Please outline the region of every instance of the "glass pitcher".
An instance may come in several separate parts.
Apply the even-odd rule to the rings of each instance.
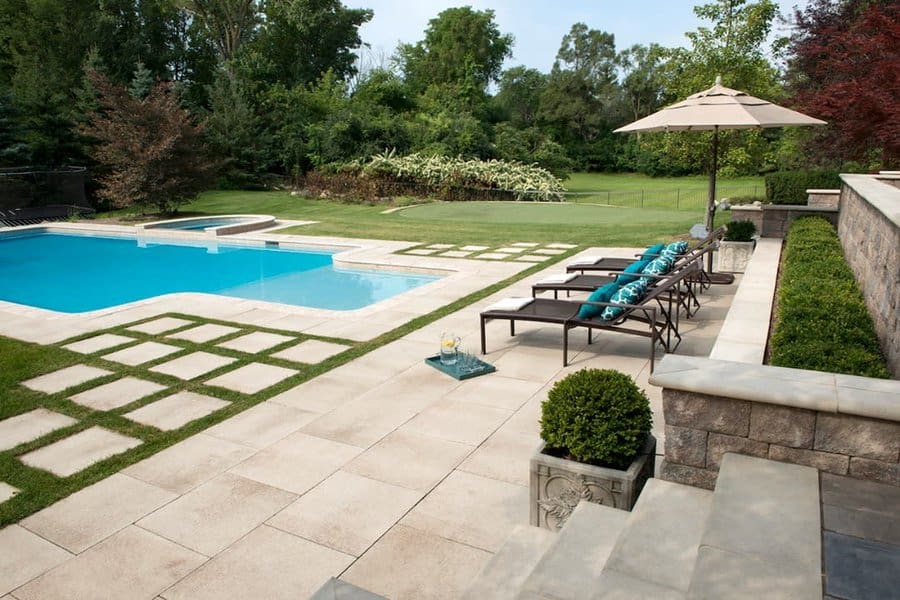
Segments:
[[[451,333],[445,333],[447,332],[441,334],[440,347],[440,360],[442,364],[448,366],[456,364],[458,357],[458,349],[460,342],[460,338]]]

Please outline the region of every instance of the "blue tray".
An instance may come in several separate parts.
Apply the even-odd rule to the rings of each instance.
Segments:
[[[462,372],[459,370],[460,361],[452,365],[444,365],[440,360],[440,355],[435,355],[426,358],[425,362],[433,367],[458,380],[463,380],[494,372],[496,371],[496,367],[477,358],[477,365],[475,369]]]

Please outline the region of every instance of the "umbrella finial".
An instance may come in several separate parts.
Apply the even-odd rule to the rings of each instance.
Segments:
[[[721,86],[722,84],[722,80],[721,75],[717,75],[716,77],[715,84]]]

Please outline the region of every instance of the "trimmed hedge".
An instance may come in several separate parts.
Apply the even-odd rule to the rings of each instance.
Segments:
[[[843,255],[839,239],[833,227],[822,217],[804,217],[793,223],[786,238],[777,302],[776,324],[771,340],[770,365],[881,378],[890,378],[875,332],[872,320],[853,274]]]
[[[807,197],[806,189],[840,189],[841,182],[838,172],[822,170],[823,171],[782,171],[770,173],[765,176],[766,199],[768,203],[784,205],[807,205]]]

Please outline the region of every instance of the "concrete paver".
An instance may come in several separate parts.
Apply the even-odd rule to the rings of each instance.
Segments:
[[[231,469],[231,472],[264,484],[299,494],[303,494],[333,473],[344,464],[354,458],[360,453],[360,448],[303,434],[298,432],[270,446]]]
[[[89,354],[137,341],[136,339],[131,337],[107,333],[98,335],[63,346],[65,349],[84,354]]]
[[[187,391],[182,391],[127,413],[123,416],[134,421],[166,431],[177,429],[188,423],[229,405],[227,401]]]
[[[356,556],[360,555],[395,523],[422,497],[423,493],[396,486],[339,470],[268,521],[270,525],[342,552]]]
[[[183,494],[218,475],[253,454],[255,450],[249,447],[201,433],[191,437],[123,470],[122,473],[153,485],[179,494]]]
[[[254,448],[264,448],[271,445],[299,429],[319,415],[308,411],[300,410],[278,404],[266,402],[258,405],[241,413],[206,430],[205,434]]]
[[[37,576],[49,570],[73,556],[68,552],[14,523],[0,530],[0,595],[12,591]]]
[[[20,457],[21,461],[29,466],[46,470],[59,476],[66,477],[84,469],[93,464],[111,456],[124,452],[141,444],[141,440],[130,437],[95,426],[49,445],[37,449]]]
[[[0,481],[0,504],[8,500],[17,495],[20,490],[4,482]]]
[[[238,332],[240,329],[236,327],[207,323],[178,332],[170,334],[167,337],[199,343],[203,343]]]
[[[348,401],[360,396],[374,386],[364,379],[347,377],[332,371],[315,378],[269,399],[268,401],[306,411],[323,414],[332,411]]]
[[[296,495],[233,474],[223,473],[137,522],[138,526],[208,556],[217,554],[251,531],[295,499]]]
[[[468,404],[463,411],[452,401],[444,399],[433,404],[401,427],[403,430],[475,446],[479,445],[507,419],[512,415],[512,411],[482,405]]]
[[[353,557],[268,526],[264,525],[255,529],[224,552],[163,593],[166,600],[225,600],[308,598],[329,578],[342,572],[352,561]]]
[[[129,376],[118,380],[93,388],[84,391],[69,398],[73,402],[96,410],[105,411],[115,409],[153,394],[167,388],[163,385]]]
[[[27,388],[49,394],[53,394],[64,390],[113,373],[104,369],[82,365],[73,365],[20,383]]]
[[[127,328],[129,330],[153,335],[167,332],[194,323],[194,321],[172,317],[164,317]]]
[[[135,521],[177,497],[175,494],[125,475],[118,473],[85,488],[23,520],[21,525],[73,553],[79,553],[128,526]]]
[[[254,394],[297,374],[298,370],[258,363],[252,363],[225,373],[205,382],[206,385],[216,386],[248,394]]]
[[[414,490],[427,491],[452,471],[455,466],[474,450],[473,446],[406,431],[401,429],[390,434],[346,465],[343,470]]]
[[[235,362],[236,358],[224,356],[202,351],[198,351],[152,367],[151,371],[173,376],[183,380],[191,380]]]
[[[527,487],[529,484],[531,456],[540,444],[540,436],[504,431],[498,431],[489,438],[466,460],[459,466],[459,470],[494,479]]]
[[[297,362],[301,362],[311,364],[316,364],[330,357],[340,353],[350,348],[349,346],[318,340],[306,340],[301,343],[278,352],[271,355],[274,357]]]
[[[218,347],[254,354],[291,341],[296,338],[273,333],[256,331],[218,344]]]
[[[76,419],[42,408],[37,408],[31,411],[8,418],[0,421],[0,451],[7,450],[23,443],[33,440],[58,429],[77,423]]]
[[[343,574],[341,578],[362,588],[395,600],[442,600],[459,597],[491,557],[491,553],[401,524],[393,528]],[[402,571],[398,571],[397,565],[403,565]]]
[[[126,348],[103,356],[103,359],[124,364],[131,366],[135,366],[161,358],[168,355],[182,350],[181,347],[155,342],[144,342],[137,345]]]
[[[130,526],[125,529],[15,591],[16,597],[21,600],[54,600],[122,598],[152,598],[202,564],[206,559],[201,555],[135,526]]]

